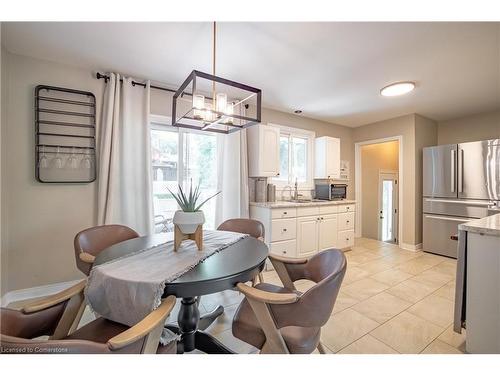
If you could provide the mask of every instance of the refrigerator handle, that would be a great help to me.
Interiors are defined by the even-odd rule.
[[[455,150],[451,150],[451,192],[455,192],[455,154]]]
[[[458,192],[461,193],[462,193],[463,189],[463,160],[464,156],[463,149],[458,148],[458,158],[457,156],[458,161],[457,169],[458,181]]]

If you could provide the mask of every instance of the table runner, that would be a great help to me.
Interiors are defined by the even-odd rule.
[[[212,255],[230,246],[248,235],[234,232],[205,230],[203,234],[203,250],[199,251],[194,241],[183,241],[177,252],[173,251],[173,232],[167,242],[150,248],[140,249],[136,252],[93,267],[89,275],[85,293],[88,304],[93,311],[104,318],[130,326],[134,325],[141,320],[160,305],[165,284],[172,281],[181,276]]]

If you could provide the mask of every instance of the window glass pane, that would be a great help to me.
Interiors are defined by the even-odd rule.
[[[287,136],[280,136],[280,175],[275,178],[278,180],[283,180],[288,182],[289,174],[289,137]]]
[[[297,137],[293,137],[292,140],[293,146],[292,150],[292,154],[293,162],[292,160],[293,170],[293,181],[294,183],[296,178],[299,183],[307,181],[307,139]]]
[[[392,240],[393,236],[393,180],[383,180],[382,203],[382,241],[387,241]]]
[[[201,193],[199,203],[217,192],[217,162],[216,158],[217,154],[216,141],[215,135],[209,134],[190,133],[184,132],[184,177],[183,186],[189,189],[191,179],[193,184],[193,190],[199,183]],[[215,215],[215,207],[216,199],[212,197],[201,209],[204,213],[206,221],[204,225],[205,229],[214,229]]]
[[[171,194],[168,192],[167,187],[174,191],[177,189],[178,169],[178,133],[170,131],[151,129],[152,174],[153,182],[153,198],[155,221],[158,231],[167,229],[169,221],[172,217],[177,207],[176,203]]]

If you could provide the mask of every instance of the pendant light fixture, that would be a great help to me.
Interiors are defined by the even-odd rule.
[[[216,76],[216,60],[217,24],[213,21],[212,66],[212,74],[193,70],[173,96],[172,111],[172,126],[222,133],[230,133],[261,122],[261,104],[262,94],[261,90],[247,85]]]

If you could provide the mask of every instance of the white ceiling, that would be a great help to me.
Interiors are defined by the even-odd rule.
[[[500,108],[500,23],[218,23],[217,75],[248,84],[263,89],[263,106],[289,112],[298,109],[304,110],[302,115],[353,127],[414,112],[439,121]],[[175,88],[181,83],[192,69],[211,72],[211,22],[201,23],[2,23],[2,43],[10,52],[102,71],[116,71],[165,83]],[[381,97],[379,89],[393,81],[415,80],[418,88],[407,96],[393,98]]]

